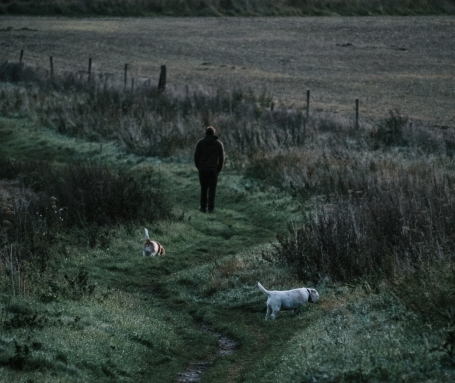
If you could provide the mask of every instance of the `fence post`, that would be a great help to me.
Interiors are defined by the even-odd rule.
[[[22,62],[24,50],[21,50],[20,53],[20,58],[19,62]]]
[[[53,77],[54,71],[53,61],[53,57],[51,55],[50,57],[50,73],[51,77]]]
[[[165,89],[166,85],[166,66],[164,65],[162,65],[161,68],[159,80],[158,89],[159,91],[163,91]]]
[[[359,127],[359,99],[357,99],[355,100],[356,108],[356,114],[355,119],[356,117],[355,124],[356,129],[360,128]]]
[[[306,114],[306,118],[308,121],[309,116],[310,102],[310,90],[307,90],[307,97]]]
[[[91,78],[92,64],[92,59],[90,56],[89,60],[88,69],[88,80],[89,84],[91,82]]]
[[[11,275],[12,291],[12,295],[15,296],[14,279],[14,275],[13,260],[12,256],[13,250],[13,246],[11,245],[10,255],[10,259]]]
[[[128,64],[125,64],[124,69],[124,88],[126,89],[127,82],[127,78]]]

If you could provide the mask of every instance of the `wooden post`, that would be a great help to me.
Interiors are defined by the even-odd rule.
[[[13,250],[13,246],[11,245],[10,255],[10,259],[11,275],[12,291],[12,295],[15,296],[14,281],[14,275],[13,260],[12,256]]]
[[[51,77],[52,77],[54,73],[53,58],[54,57],[50,56],[50,73]]]
[[[355,104],[356,102],[356,120],[355,125],[357,130],[359,127],[359,99],[356,99]]]
[[[164,65],[162,65],[159,79],[158,89],[159,91],[163,91],[165,89],[166,85],[166,66]]]
[[[127,78],[128,64],[125,64],[124,69],[124,88],[126,88],[127,82]]]
[[[20,60],[18,61],[22,62],[24,50],[21,50],[20,53]]]
[[[308,121],[309,116],[310,102],[310,90],[307,90],[307,97],[306,114],[306,118]]]
[[[307,120],[305,119],[303,119],[303,126],[302,143],[304,143],[306,136],[306,128]]]
[[[89,60],[88,69],[88,80],[89,84],[91,82],[91,78],[92,64],[92,59],[90,56]]]

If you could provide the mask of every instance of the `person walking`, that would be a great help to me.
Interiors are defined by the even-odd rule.
[[[206,130],[205,137],[199,140],[197,143],[194,155],[194,162],[199,174],[199,179],[201,188],[200,203],[199,210],[204,213],[208,211],[210,213],[214,212],[215,200],[215,195],[218,177],[219,172],[222,170],[224,164],[225,158],[224,146],[215,134],[216,130],[210,125]]]

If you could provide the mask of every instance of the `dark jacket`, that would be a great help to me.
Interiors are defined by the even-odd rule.
[[[219,141],[217,135],[206,135],[205,137],[198,141],[195,151],[194,155],[194,159],[195,165],[198,170],[212,170],[218,172],[222,170],[224,164],[225,158],[224,148],[223,144]]]

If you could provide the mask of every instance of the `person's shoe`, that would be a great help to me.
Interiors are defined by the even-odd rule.
[[[199,207],[199,211],[205,213],[206,213],[206,209],[205,209],[201,207]]]

